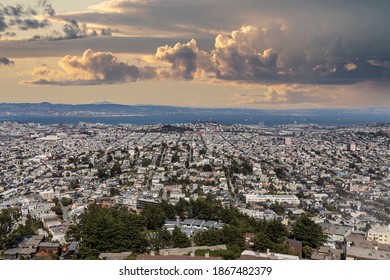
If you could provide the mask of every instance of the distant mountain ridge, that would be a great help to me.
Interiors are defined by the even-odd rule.
[[[222,115],[228,114],[233,115],[251,114],[268,115],[289,115],[293,116],[304,115],[360,115],[369,114],[390,115],[388,108],[365,108],[343,109],[298,109],[276,110],[253,109],[231,108],[201,108],[155,105],[132,105],[116,104],[107,102],[103,102],[88,104],[53,104],[46,101],[41,103],[0,103],[0,116],[151,116],[174,115],[205,115],[207,114]]]

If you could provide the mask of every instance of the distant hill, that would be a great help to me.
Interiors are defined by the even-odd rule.
[[[265,115],[289,115],[293,116],[306,115],[314,115],[318,116],[325,115],[338,115],[342,116],[349,115],[370,115],[374,114],[383,115],[389,115],[390,121],[390,111],[388,108],[350,109],[309,109],[301,110],[297,109],[285,110],[261,110],[251,109],[229,108],[201,108],[185,107],[167,106],[145,105],[131,105],[115,104],[106,102],[89,104],[54,104],[46,102],[40,103],[0,103],[0,116],[92,116],[151,116],[174,115],[205,115],[209,114],[218,115],[223,115],[227,114],[232,115],[254,114]]]

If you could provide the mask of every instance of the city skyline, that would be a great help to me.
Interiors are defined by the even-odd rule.
[[[219,1],[154,0],[72,1],[10,1],[0,5],[0,82],[3,88],[0,98],[0,102],[44,102],[79,104],[83,103],[108,102],[133,105],[142,104],[219,108],[223,107],[264,109],[313,108],[385,107],[390,105],[390,95],[388,91],[390,72],[390,47],[387,11],[390,5],[387,1],[377,1],[370,3],[363,1],[295,1],[294,5],[286,1]]]

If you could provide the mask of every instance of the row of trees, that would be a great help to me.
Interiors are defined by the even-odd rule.
[[[176,247],[182,248],[191,246],[191,240],[179,228],[175,228],[171,234],[164,228],[159,228],[155,230],[147,230],[147,223],[144,216],[121,207],[105,208],[95,204],[89,206],[88,210],[81,215],[78,225],[71,225],[66,234],[66,239],[70,241],[74,240],[80,242],[79,257],[83,259],[96,259],[100,252],[117,252],[130,251],[134,253],[141,253],[153,250],[158,251],[163,248]]]
[[[171,234],[162,226],[166,220],[173,220],[177,217],[183,218],[190,218],[221,221],[225,224],[222,229],[211,229],[197,233],[193,238],[193,242],[197,245],[214,245],[227,244],[228,250],[226,258],[237,258],[245,247],[244,233],[255,233],[253,250],[264,252],[268,249],[278,253],[291,253],[285,238],[294,238],[302,242],[304,247],[304,257],[309,257],[312,250],[322,245],[326,240],[321,227],[313,222],[307,215],[302,215],[292,226],[290,231],[279,221],[268,221],[255,219],[243,214],[233,207],[224,207],[218,202],[209,196],[195,201],[180,200],[175,206],[164,202],[154,205],[148,206],[138,214],[127,209],[115,207],[107,209],[97,205],[92,205],[81,215],[79,224],[71,226],[67,234],[67,239],[80,241],[80,258],[96,258],[100,252],[110,252],[131,251],[137,253],[146,252],[150,250],[158,251],[163,248],[178,247],[191,247],[191,240],[179,228],[175,228]]]

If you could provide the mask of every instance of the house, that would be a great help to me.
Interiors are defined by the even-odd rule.
[[[375,249],[369,249],[357,247],[353,246],[354,247],[348,247],[346,250],[346,260],[390,260],[390,252],[388,251],[379,250]]]
[[[210,220],[208,221],[207,221],[202,224],[202,228],[207,229],[209,229],[218,224],[218,222],[216,221]]]
[[[3,256],[5,260],[15,260],[19,259],[19,255],[22,248],[18,247],[17,248],[13,248],[9,249],[4,252]]]
[[[205,223],[205,220],[197,220],[195,219],[192,224],[192,228],[195,229],[201,229],[203,224]]]
[[[385,227],[381,226],[383,227],[374,227],[369,230],[367,234],[367,240],[374,241],[375,241],[382,244],[390,244],[390,227]]]
[[[53,256],[54,255],[61,256],[62,248],[61,244],[58,242],[41,242],[39,245],[39,249],[35,257],[38,258],[52,258]]]
[[[321,246],[319,249],[312,253],[311,258],[313,260],[340,260],[342,259],[343,251],[339,249],[335,249],[325,246]]]
[[[194,224],[194,219],[185,219],[181,224],[183,228],[192,228],[193,222]]]
[[[328,236],[328,242],[333,242],[331,243],[338,242],[343,242],[345,238],[351,234],[353,229],[353,227],[339,225],[335,225],[328,223],[320,223],[320,225],[323,229],[324,233]]]
[[[38,251],[39,249],[39,244],[44,240],[44,236],[42,235],[37,235],[33,236],[29,239],[21,246],[21,251],[20,249],[19,256],[20,258],[29,259],[33,259]]]

